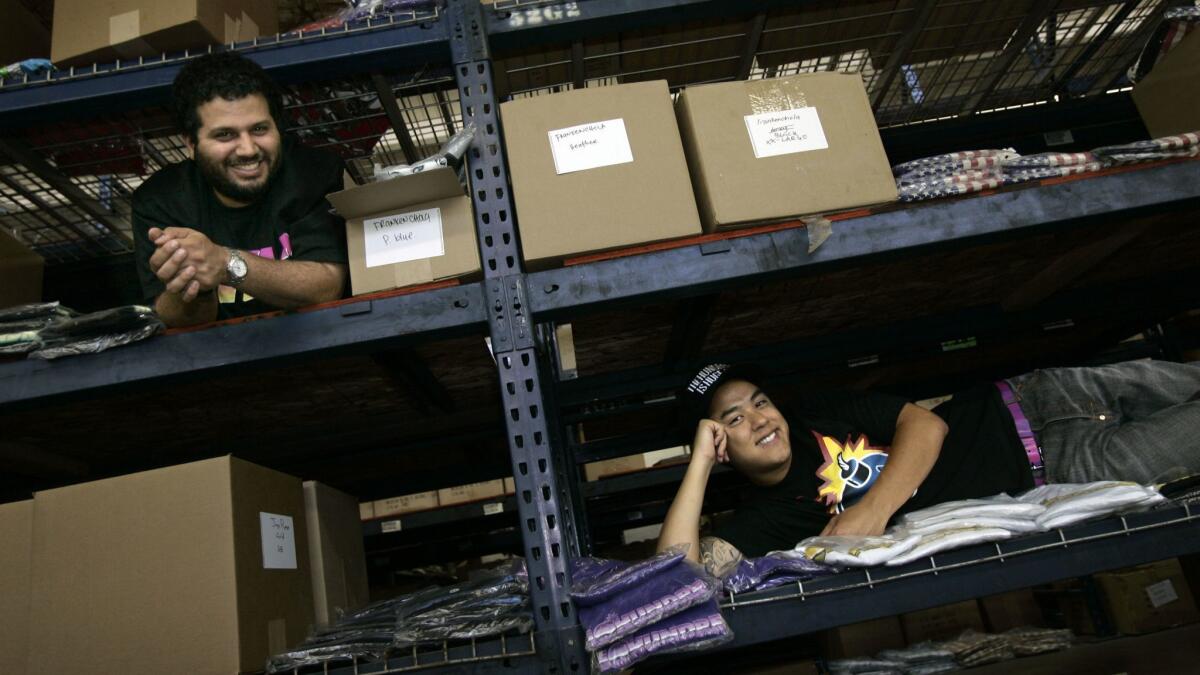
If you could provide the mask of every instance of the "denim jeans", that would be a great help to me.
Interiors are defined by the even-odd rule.
[[[1096,367],[1043,369],[1008,380],[1042,448],[1048,482],[1086,482],[1102,480],[1128,480],[1149,484],[1200,472],[1200,400],[1190,400],[1200,392],[1200,361],[1187,364],[1161,361],[1141,360]]]

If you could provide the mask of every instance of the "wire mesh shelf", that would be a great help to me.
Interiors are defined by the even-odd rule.
[[[395,652],[382,659],[363,658],[359,657],[329,661],[319,665],[304,666],[281,672],[293,675],[388,675],[456,666],[462,666],[501,662],[514,659],[529,659],[537,656],[536,642],[531,634],[515,634],[489,638],[447,641],[436,644],[414,646],[408,649]]]

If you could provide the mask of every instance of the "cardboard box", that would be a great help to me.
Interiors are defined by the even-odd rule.
[[[585,476],[587,481],[593,481],[607,477],[641,470],[645,468],[645,458],[641,453],[602,461],[589,463],[584,465]]]
[[[924,610],[906,613],[899,617],[907,644],[914,644],[930,640],[939,640],[951,638],[968,629],[972,629],[981,632],[985,631],[983,619],[977,601],[973,599]]]
[[[440,506],[448,506],[478,501],[504,495],[504,484],[502,479],[493,480],[438,490],[437,494]]]
[[[228,675],[261,670],[267,657],[304,640],[314,619],[303,492],[299,480],[228,456],[37,493],[34,499],[34,528],[32,606],[29,673],[90,673]]]
[[[365,606],[369,601],[365,552],[357,499],[323,484],[307,480],[303,485],[306,523],[308,530],[308,545],[316,626],[323,627],[331,625],[341,616]]]
[[[33,533],[33,500],[26,501],[0,505],[0,572],[0,663],[7,675],[23,675],[27,672],[26,664],[31,606],[31,557]]]
[[[361,521],[366,521],[375,518],[374,502],[364,502],[359,504],[359,515]]]
[[[988,632],[999,633],[1015,628],[1029,626],[1040,627],[1045,625],[1044,617],[1031,589],[1020,590],[979,598],[979,604],[983,613]]]
[[[1200,93],[1194,85],[1200,78],[1200,31],[1193,31],[1155,65],[1148,75],[1133,88],[1132,97],[1152,138],[1200,130]]]
[[[0,65],[6,65],[30,58],[48,58],[50,53],[50,32],[42,23],[40,18],[18,0],[0,0],[0,16],[4,16],[4,21],[0,23]]]
[[[556,94],[515,99],[500,106],[524,259],[531,268],[545,267],[573,255],[699,234],[699,221],[666,82],[658,81],[577,90]]]
[[[503,487],[505,495],[511,495],[516,493],[515,479],[513,477],[503,478]]]
[[[35,303],[42,301],[44,262],[43,258],[16,239],[3,228],[0,228],[0,309],[28,303]]]
[[[780,219],[894,201],[897,197],[894,179],[859,75],[817,73],[774,79],[704,85],[685,89],[678,99],[677,112],[700,215],[707,232],[749,222]]]
[[[481,269],[471,199],[466,196],[455,171],[448,167],[354,187],[328,195],[328,199],[340,215],[345,218],[352,291],[355,295],[478,273]]]
[[[1146,633],[1200,621],[1200,615],[1178,559],[1170,559],[1117,571],[1096,574],[1095,578],[1102,591],[1116,630],[1120,633],[1129,635]]]
[[[91,0],[57,0],[54,9],[51,50],[51,58],[59,67],[84,65],[160,54],[248,40],[261,35],[271,35],[278,31],[276,0],[108,0],[102,3]]]
[[[885,649],[896,649],[905,646],[904,636],[899,619],[896,615],[838,627],[825,631],[822,635],[822,655],[826,658],[847,658],[871,656]]]
[[[380,518],[437,508],[439,504],[437,491],[426,491],[428,492],[417,493],[389,498],[375,501],[373,505],[374,518]]]

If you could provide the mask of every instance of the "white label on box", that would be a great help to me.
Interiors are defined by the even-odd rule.
[[[789,110],[754,114],[744,117],[756,158],[761,158],[824,149],[829,147],[815,107],[806,107]]]
[[[1157,608],[1170,603],[1178,599],[1178,596],[1172,584],[1171,580],[1167,579],[1150,585],[1144,588],[1153,608]]]
[[[290,516],[260,512],[260,524],[262,544],[263,563],[264,569],[297,569],[296,546],[293,518]]]
[[[557,175],[632,162],[633,158],[623,118],[619,118],[548,131],[548,135]]]
[[[364,219],[363,232],[366,256],[366,264],[368,268],[441,256],[445,253],[441,214],[440,209],[435,208]]]
[[[401,520],[392,520],[388,521],[381,522],[381,531],[384,533],[396,532],[401,530]]]
[[[487,503],[483,505],[483,511],[484,515],[493,515],[505,512],[504,511],[504,504],[499,502],[495,502],[493,503]]]

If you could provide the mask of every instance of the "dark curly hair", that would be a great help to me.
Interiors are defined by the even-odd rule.
[[[172,89],[173,111],[177,125],[193,143],[197,142],[201,123],[198,110],[200,106],[218,97],[232,101],[254,94],[260,94],[266,98],[271,115],[281,132],[286,128],[284,122],[282,96],[278,87],[258,64],[234,52],[219,52],[201,56],[187,63],[180,71],[174,80]]]

